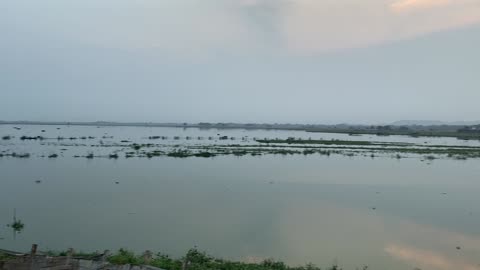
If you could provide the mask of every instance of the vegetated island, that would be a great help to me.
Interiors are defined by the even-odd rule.
[[[296,130],[310,132],[333,133],[341,133],[355,135],[368,134],[384,136],[395,135],[401,135],[417,137],[425,136],[434,137],[453,137],[463,139],[480,139],[480,122],[452,122],[454,123],[432,122],[399,121],[386,125],[366,125],[344,124],[329,125],[315,124],[296,124],[236,123],[158,123],[146,122],[142,123],[138,122],[108,122],[104,121],[92,122],[52,122],[30,121],[0,121],[0,125],[49,125],[82,126],[120,126],[143,127],[172,127],[189,128],[212,129],[250,129],[287,130]]]

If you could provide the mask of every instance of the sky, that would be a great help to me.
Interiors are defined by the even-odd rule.
[[[180,0],[71,0],[0,0],[0,120],[71,121],[187,122],[324,123],[388,123],[398,120],[428,120],[461,121],[480,120],[480,0]]]

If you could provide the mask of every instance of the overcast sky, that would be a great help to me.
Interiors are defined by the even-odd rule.
[[[199,122],[358,123],[386,123],[401,119],[418,120],[480,120],[480,0],[83,0],[79,1],[51,0],[0,0],[0,120],[107,121]]]

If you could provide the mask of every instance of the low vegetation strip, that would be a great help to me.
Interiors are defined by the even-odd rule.
[[[107,257],[107,261],[113,265],[128,265],[135,266],[146,265],[168,270],[323,270],[343,270],[338,265],[334,265],[325,268],[321,268],[311,263],[308,263],[302,266],[290,266],[283,262],[270,259],[259,260],[258,262],[233,261],[220,258],[216,258],[196,249],[190,249],[185,256],[177,259],[163,253],[152,254],[149,250],[139,255],[125,249],[120,249],[119,251]],[[75,254],[75,258],[80,258],[89,259],[98,257],[98,253],[82,253],[80,254]],[[51,256],[66,256],[67,252],[47,252]],[[366,270],[369,266],[364,266],[361,268],[355,268]],[[7,259],[10,257],[4,257]]]
[[[379,143],[368,141],[358,141],[336,140],[316,140],[288,138],[289,139],[257,139],[256,141],[260,143],[285,144],[312,144],[333,145],[391,145],[388,143]]]

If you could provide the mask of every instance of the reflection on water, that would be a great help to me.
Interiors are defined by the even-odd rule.
[[[454,258],[458,256],[451,256],[439,254],[429,250],[423,250],[415,248],[404,246],[390,245],[385,248],[386,252],[394,257],[411,265],[412,266],[419,266],[423,269],[427,270],[431,269],[442,270],[476,270],[480,269],[480,264],[474,264],[465,260],[459,260],[456,258]]]
[[[32,243],[38,243],[42,249],[63,249],[74,247],[78,250],[99,250],[125,247],[139,251],[147,249],[161,251],[178,256],[194,245],[214,255],[250,261],[271,257],[283,260],[291,264],[315,263],[321,266],[331,265],[335,261],[348,269],[369,265],[369,269],[478,269],[480,249],[480,168],[477,161],[436,160],[430,165],[407,159],[403,160],[315,156],[292,156],[230,157],[208,159],[197,158],[183,159],[162,158],[152,159],[99,159],[91,160],[67,158],[55,159],[0,159],[0,240],[0,247],[27,251]],[[15,240],[5,225],[11,222],[13,208],[27,226]],[[164,134],[175,131],[160,129],[136,128],[129,131],[142,138],[152,133]],[[126,129],[102,128],[102,133],[113,134],[114,138],[135,137],[121,132]],[[89,135],[99,131],[95,128],[74,127]],[[23,127],[22,132],[36,134]]]

